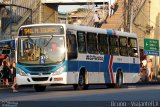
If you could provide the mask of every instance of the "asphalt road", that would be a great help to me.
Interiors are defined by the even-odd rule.
[[[6,107],[8,107],[3,105],[8,104],[8,102],[12,104],[13,102],[14,107],[19,107],[23,106],[24,107],[29,107],[31,104],[31,107],[59,107],[80,107],[84,106],[88,107],[109,107],[107,106],[114,107],[126,107],[130,106],[135,107],[160,107],[160,102],[156,102],[160,100],[160,85],[126,85],[122,88],[116,88],[118,89],[109,88],[111,89],[104,87],[106,86],[91,86],[88,90],[76,91],[70,86],[61,87],[63,86],[56,87],[52,86],[53,87],[47,87],[47,90],[44,92],[35,92],[33,88],[31,87],[23,87],[19,88],[19,92],[18,93],[14,93],[9,89],[0,89],[0,98],[1,104],[0,106]],[[142,106],[138,105],[140,103]]]

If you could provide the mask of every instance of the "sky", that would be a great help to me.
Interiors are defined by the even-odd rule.
[[[58,11],[64,13],[70,12],[76,10],[77,8],[81,8],[85,6],[81,5],[83,6],[77,5],[61,5],[58,7]]]
[[[58,10],[59,12],[66,13],[73,11],[79,8],[87,8],[87,5],[59,5]],[[111,3],[115,2],[115,0],[109,0],[107,1],[111,1]]]

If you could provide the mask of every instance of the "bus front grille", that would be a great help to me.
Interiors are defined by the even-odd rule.
[[[48,77],[39,77],[35,78],[35,77],[31,79],[34,81],[47,81],[48,79]]]
[[[41,73],[42,75],[50,75],[52,73],[43,72],[45,73]],[[39,73],[35,72],[37,73],[34,72],[29,74],[32,75],[39,75],[40,73]]]
[[[54,68],[52,67],[26,67],[26,69],[32,72],[49,72]]]

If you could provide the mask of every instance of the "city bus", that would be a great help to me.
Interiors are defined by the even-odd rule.
[[[15,43],[16,43],[15,39],[8,39],[6,40],[0,40],[0,65],[1,65],[3,60],[5,57],[5,55],[8,55],[12,64],[13,60],[15,60]]]
[[[73,88],[79,90],[88,89],[88,85],[101,84],[105,84],[109,87],[120,87],[126,83],[134,83],[138,82],[140,78],[139,75],[140,63],[139,48],[136,34],[118,31],[92,27],[76,25],[64,24],[34,24],[28,25],[21,26],[18,32],[18,36],[15,38],[17,42],[16,50],[16,66],[17,72],[16,76],[18,85],[33,85],[36,92],[37,91],[45,91],[47,85],[73,85]]]

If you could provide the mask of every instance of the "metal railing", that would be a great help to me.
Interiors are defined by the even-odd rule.
[[[124,11],[122,11],[122,13],[119,19],[118,18],[118,22],[121,22],[116,24],[118,25],[114,28],[117,30],[121,30],[121,27],[122,29],[125,21],[125,17],[124,19],[125,15]],[[125,1],[123,0],[122,0],[123,2],[122,1],[120,5],[118,2],[119,7],[117,8],[120,8],[124,10],[125,5]]]
[[[93,11],[92,10],[88,11],[85,15],[85,18],[84,19],[81,23],[81,25],[90,26],[92,26],[92,24],[91,24],[93,20]]]
[[[0,0],[0,3],[9,4],[10,4],[11,0]]]
[[[6,19],[3,23],[4,23],[2,29],[3,27],[2,32],[6,33],[4,32],[8,32],[14,30],[18,30],[19,27],[24,24],[30,24],[36,22],[37,22],[38,18],[38,17],[36,18],[37,15],[35,15],[40,13],[38,12],[36,12],[40,6],[40,0],[11,0],[13,1],[9,3],[11,3],[9,8],[8,9],[8,10],[10,14],[9,13],[9,18],[5,17],[3,18]],[[12,29],[13,24],[14,26]],[[34,15],[34,19],[33,17]],[[33,19],[35,20],[32,20]]]
[[[93,19],[93,12],[95,5],[94,7],[95,3],[94,5],[94,0],[86,0],[88,1],[87,4],[88,8],[87,11],[88,9],[87,14],[85,11],[84,16],[86,17],[82,20],[81,25],[89,26],[93,26],[93,22],[94,24]]]
[[[38,20],[38,16],[39,12],[36,11],[39,11],[40,4],[40,0],[39,2],[35,1],[29,6],[31,8],[26,9],[28,10],[24,12],[26,13],[23,13],[19,19],[17,21],[16,19],[17,27],[14,28],[18,29],[21,25],[25,24],[28,24],[37,23],[39,19]]]

